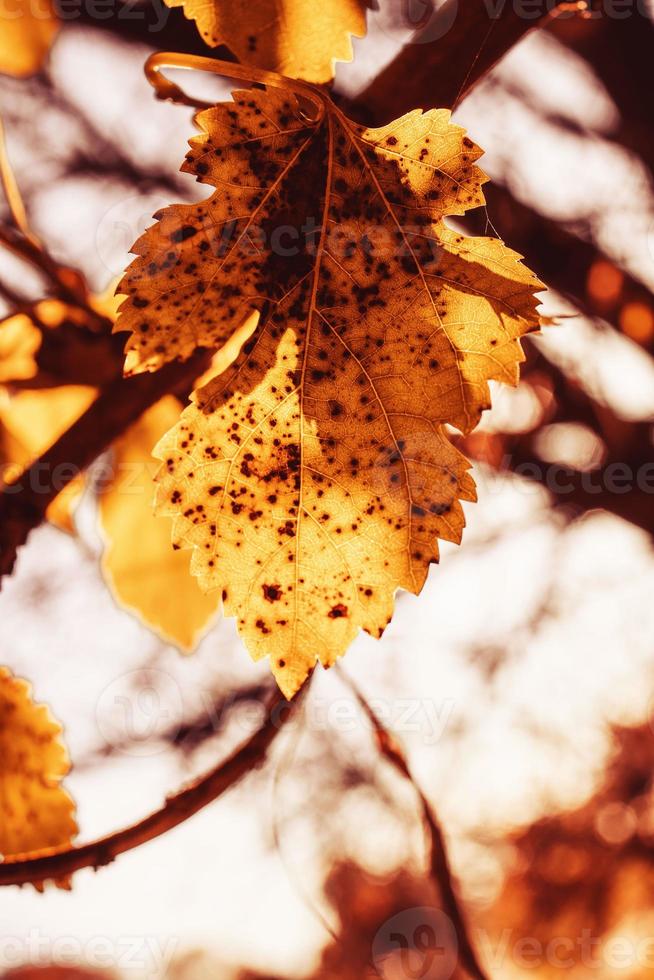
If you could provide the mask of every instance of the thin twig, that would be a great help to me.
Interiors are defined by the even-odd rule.
[[[223,61],[210,57],[204,57],[177,52],[156,52],[147,58],[144,69],[147,80],[152,86],[158,99],[199,109],[208,109],[213,107],[214,103],[198,100],[186,94],[182,89],[163,74],[164,68],[212,73],[227,78],[254,83],[293,92],[302,99],[311,101],[317,114],[306,121],[315,126],[321,121],[325,111],[325,102],[323,93],[313,85],[253,66]]]
[[[82,273],[75,269],[67,267],[56,261],[49,253],[44,244],[30,226],[25,206],[7,153],[3,123],[0,116],[0,184],[3,188],[13,222],[13,226],[0,226],[0,243],[22,260],[30,264],[43,275],[53,288],[56,295],[65,302],[71,302],[81,307],[88,315],[92,323],[106,330],[112,329],[109,319],[100,316],[91,304],[88,285]]]
[[[101,322],[105,327],[109,321],[98,314],[89,303],[89,293],[85,278],[78,270],[60,264],[49,254],[42,244],[24,236],[18,229],[5,225],[0,225],[0,244],[41,273],[52,286],[56,296],[63,301],[82,307],[94,321]]]
[[[8,315],[12,315],[19,312],[29,313],[34,302],[16,292],[8,283],[0,278],[0,295],[6,302],[10,308]]]
[[[379,750],[387,760],[413,787],[419,799],[422,812],[430,837],[430,872],[440,891],[444,910],[451,920],[456,932],[461,960],[465,968],[475,980],[488,980],[488,976],[480,964],[470,935],[464,911],[459,902],[448,857],[444,834],[432,807],[411,773],[407,759],[400,745],[383,723],[351,677],[338,664],[336,669],[350,687],[373,728]]]
[[[179,825],[222,795],[265,761],[272,742],[293,713],[294,706],[288,704],[282,694],[276,694],[269,705],[264,723],[238,750],[208,773],[181,791],[169,797],[161,808],[138,823],[88,844],[57,851],[46,855],[12,861],[8,859],[0,865],[0,886],[34,883],[63,879],[84,868],[98,869],[113,862],[118,856],[157,838]]]

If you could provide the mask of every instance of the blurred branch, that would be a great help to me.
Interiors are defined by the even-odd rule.
[[[173,363],[152,374],[145,374],[130,378],[118,378],[105,387],[86,412],[12,484],[4,487],[0,495],[0,578],[12,572],[15,562],[17,549],[25,543],[30,531],[43,521],[47,507],[63,488],[96,458],[149,407],[168,393],[185,392],[206,367],[208,354],[201,350],[185,363]]]
[[[264,724],[241,747],[207,774],[176,794],[169,797],[160,809],[143,820],[125,829],[88,844],[41,856],[12,861],[10,857],[0,864],[0,886],[43,882],[49,880],[65,879],[83,868],[97,869],[113,862],[118,856],[157,838],[179,825],[222,795],[250,772],[262,765],[276,736],[294,712],[295,705],[289,705],[278,692],[269,704]]]
[[[77,270],[60,264],[52,257],[41,243],[25,236],[19,229],[0,224],[0,245],[5,247],[20,259],[26,262],[42,274],[53,288],[55,295],[63,301],[83,307],[88,313],[91,320],[96,322],[103,329],[111,330],[111,322],[106,318],[99,315],[92,307],[89,301],[89,291],[84,276]]]
[[[652,125],[651,100],[647,97],[652,88],[652,52],[654,48],[654,25],[647,4],[635,4],[628,10],[628,16],[612,17],[604,10],[586,20],[555,19],[545,26],[550,34],[586,61],[602,83],[619,109],[619,122],[612,136],[624,146],[637,153],[654,174],[654,129]]]
[[[636,303],[644,306],[654,314],[654,295],[646,286],[628,273],[594,244],[565,229],[561,224],[539,213],[516,199],[507,187],[494,183],[485,186],[485,194],[495,227],[500,237],[524,256],[528,265],[534,269],[543,281],[569,299],[577,309],[588,317],[605,319],[622,335],[620,316],[627,304]],[[622,284],[614,294],[605,298],[598,298],[588,289],[589,273],[601,261]],[[479,212],[469,221],[462,222],[469,230],[475,222],[479,226],[485,222],[485,214]],[[641,346],[654,355],[654,333],[642,341]]]
[[[24,312],[27,307],[31,305],[29,300],[15,291],[8,283],[0,278],[0,293],[11,309],[11,315],[18,312]]]
[[[622,419],[608,406],[594,399],[578,382],[531,344],[526,365],[522,372],[523,381],[549,382],[554,400],[554,410],[532,431],[513,434],[501,433],[502,458],[494,463],[499,471],[513,471],[522,478],[540,483],[549,491],[552,507],[570,512],[574,516],[601,509],[631,523],[654,536],[654,465],[652,461],[652,440],[653,424],[651,420],[633,421]],[[584,425],[599,436],[607,450],[601,466],[587,471],[545,460],[537,452],[535,437],[543,424],[576,423]],[[466,455],[494,465],[483,451],[479,455],[475,450],[475,436],[468,440],[456,440]],[[649,478],[644,472],[650,467]],[[628,493],[623,487],[628,483]]]
[[[91,112],[87,113],[54,84],[48,74],[39,77],[39,82],[44,91],[43,96],[51,105],[72,118],[80,127],[87,144],[86,148],[76,148],[66,170],[68,177],[79,174],[105,177],[109,175],[131,187],[135,185],[141,193],[155,188],[176,194],[184,194],[187,183],[180,173],[150,164],[143,165],[134,157],[130,156],[120,141],[108,139]]]
[[[651,450],[651,440],[652,420],[632,421],[623,419],[608,405],[592,397],[577,380],[551,361],[533,344],[528,355],[528,367],[523,374],[523,379],[528,381],[535,376],[537,381],[549,380],[555,400],[555,410],[545,419],[546,424],[572,422],[583,424],[598,434],[606,446],[609,456],[628,458],[639,463],[648,460]]]
[[[38,304],[25,304],[18,312],[26,312],[41,329],[41,344],[35,356],[38,370],[34,377],[21,380],[12,380],[6,384],[11,391],[44,389],[65,385],[83,385],[97,387],[104,387],[122,376],[124,357],[124,338],[119,334],[100,333],[86,328],[79,323],[66,319],[57,326],[48,326],[38,323]]]
[[[485,189],[489,208],[498,234],[526,257],[527,262],[547,284],[567,297],[580,312],[589,317],[605,320],[621,334],[621,312],[630,303],[642,304],[654,314],[654,297],[647,287],[624,271],[590,241],[585,240],[515,199],[506,187],[491,183]],[[547,422],[579,422],[597,432],[607,446],[607,457],[602,467],[628,466],[635,476],[652,458],[652,421],[628,422],[620,418],[608,406],[596,400],[572,377],[551,362],[533,345],[529,345],[528,364],[521,374],[525,380],[532,371],[549,379],[556,402],[555,414]],[[635,485],[628,493],[610,492],[593,474],[566,467],[564,481],[569,489],[561,493],[551,484],[552,467],[538,456],[534,448],[532,433],[504,436],[505,466],[543,484],[549,489],[554,506],[564,508],[576,514],[602,508],[654,535],[654,496],[644,488]],[[596,297],[588,287],[590,272],[599,263],[603,263],[622,284],[615,294],[604,299]],[[462,223],[466,230],[478,233],[485,231],[486,215],[481,210]],[[654,336],[650,336],[640,344],[647,351],[654,354]],[[464,450],[474,456],[474,450],[466,446]]]
[[[172,724],[169,729],[157,737],[157,741],[164,746],[171,746],[184,756],[189,756],[207,741],[223,734],[234,714],[244,705],[258,705],[270,699],[275,688],[274,684],[258,682],[246,685],[224,694],[217,695],[207,710],[184,722]],[[75,773],[93,767],[99,762],[112,758],[115,754],[130,751],[134,744],[135,738],[126,737],[122,739],[110,742],[90,751],[87,755],[75,760]]]
[[[373,728],[379,751],[404,779],[410,782],[418,796],[424,820],[429,832],[430,844],[430,872],[440,892],[444,910],[451,920],[456,932],[461,960],[465,968],[475,980],[488,980],[488,976],[480,964],[468,928],[465,915],[458,898],[453,874],[449,862],[444,834],[432,807],[410,772],[408,761],[400,745],[381,720],[349,675],[337,664],[336,669],[350,687]]]
[[[43,275],[53,289],[56,296],[65,302],[73,303],[83,308],[88,316],[89,322],[111,332],[111,323],[92,308],[88,286],[84,277],[79,271],[60,264],[51,256],[45,246],[32,229],[29,223],[25,206],[7,153],[4,126],[0,117],[0,181],[9,209],[12,224],[0,224],[0,243],[20,259],[29,264]],[[0,291],[15,309],[22,306],[21,298],[9,287],[2,284]]]
[[[522,478],[538,482],[547,488],[551,496],[553,506],[568,509],[577,515],[596,510],[603,510],[640,528],[654,536],[654,495],[652,491],[634,485],[630,477],[625,477],[628,484],[627,489],[613,489],[605,483],[604,474],[612,472],[612,467],[625,467],[636,478],[643,460],[632,461],[623,457],[609,457],[598,470],[582,471],[573,467],[552,465],[538,456],[534,449],[531,438],[522,436],[510,438],[506,444],[510,469],[518,472]]]
[[[486,0],[447,0],[430,17],[423,29],[415,33],[394,59],[355,100],[354,111],[368,124],[380,125],[416,108],[452,107],[525,35],[551,18],[553,9],[580,10],[584,4],[541,1],[530,5],[528,11],[516,3],[491,4]]]

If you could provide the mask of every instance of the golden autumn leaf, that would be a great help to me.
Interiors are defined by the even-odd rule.
[[[60,784],[70,769],[69,757],[61,737],[62,729],[47,706],[33,703],[29,684],[13,675],[6,667],[0,667],[0,856],[6,858],[38,852],[70,844],[77,832],[74,802]]]
[[[19,77],[25,77],[35,74],[42,68],[59,28],[59,21],[50,0],[0,0],[0,72]]]
[[[542,285],[512,251],[495,238],[466,238],[446,226],[444,218],[483,204],[483,174],[475,164],[481,152],[449,118],[448,110],[415,111],[380,129],[367,129],[350,121],[322,94],[320,117],[310,120],[288,92],[250,90],[199,115],[202,134],[193,139],[184,169],[218,189],[205,202],[167,207],[135,246],[137,255],[119,287],[127,296],[116,328],[130,331],[127,366],[132,371],[154,370],[172,358],[188,358],[198,346],[218,348],[255,309],[261,322],[233,365],[196,392],[193,403],[155,451],[164,462],[158,499],[161,513],[173,516],[175,544],[193,549],[191,568],[205,590],[220,588],[226,613],[233,616],[253,657],[268,656],[283,693],[293,695],[315,662],[331,665],[362,629],[379,637],[390,619],[397,587],[419,592],[438,553],[437,538],[459,542],[464,522],[460,501],[475,499],[468,461],[447,441],[445,424],[470,433],[489,404],[489,379],[516,383],[522,354],[519,337],[538,326],[534,293]]]
[[[26,380],[34,377],[38,371],[35,356],[41,344],[41,337],[40,332],[31,319],[26,314],[17,314],[6,319],[0,323],[0,385],[11,381]]]
[[[16,483],[24,469],[46,449],[50,446],[81,416],[94,400],[97,394],[95,389],[88,386],[66,385],[47,389],[25,390],[10,396],[0,388],[0,463],[2,467],[2,478],[5,483]],[[84,477],[80,474],[67,483],[49,506],[46,513],[48,520],[62,530],[72,533],[74,529],[73,514],[84,486]],[[43,474],[43,479],[56,479],[61,475],[56,474]]]
[[[312,0],[196,0],[165,0],[169,7],[182,7],[186,16],[195,21],[205,42],[211,46],[227,45],[240,61],[314,83],[326,83],[334,77],[334,62],[352,60],[352,36],[363,37],[366,27],[366,0],[330,0],[324,3]]]
[[[100,518],[107,544],[102,561],[103,572],[118,602],[138,613],[145,623],[163,637],[185,650],[192,650],[218,610],[220,599],[218,595],[205,595],[188,572],[188,555],[170,548],[170,521],[155,516],[153,509],[153,476],[157,467],[151,455],[154,445],[178,420],[182,404],[173,396],[167,396],[152,407],[113,446],[113,479],[104,487],[100,500]]]

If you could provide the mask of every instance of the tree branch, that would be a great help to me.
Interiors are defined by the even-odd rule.
[[[464,911],[460,905],[456,890],[454,876],[449,863],[444,834],[433,808],[411,774],[407,759],[400,745],[386,727],[355,683],[338,664],[336,669],[350,687],[365,714],[371,723],[380,752],[402,777],[410,782],[418,796],[423,816],[430,837],[430,872],[440,891],[444,910],[451,920],[456,932],[460,956],[464,967],[475,980],[488,980],[487,974],[480,964],[469,932]]]
[[[645,4],[634,4],[626,18],[599,16],[583,21],[583,31],[578,23],[565,18],[556,18],[546,25],[549,33],[587,62],[618,107],[619,119],[611,138],[637,154],[654,174],[654,130],[652,126],[651,100],[644,95],[651,90],[651,55],[654,45],[654,21]]]
[[[0,886],[40,883],[49,880],[63,879],[84,868],[98,869],[111,863],[120,855],[157,838],[179,825],[222,795],[265,761],[270,747],[277,734],[294,713],[295,703],[289,704],[278,692],[269,705],[264,723],[239,749],[204,776],[168,799],[161,808],[140,822],[94,842],[41,856],[12,861],[10,857],[0,864]]]
[[[596,470],[582,471],[569,466],[562,466],[544,461],[534,450],[531,437],[522,435],[507,440],[508,468],[524,479],[541,484],[548,490],[553,508],[569,511],[575,515],[601,510],[620,518],[654,536],[654,491],[652,487],[653,475],[651,469],[646,472],[642,459],[634,460],[622,456],[610,457]]]
[[[492,3],[487,0],[446,0],[389,64],[356,99],[353,105],[354,112],[368,124],[383,124],[414,108],[452,107],[525,35],[549,19],[552,5],[543,0],[538,7],[530,3],[528,12],[515,3]],[[559,0],[554,8],[577,8],[576,4],[563,3]]]
[[[566,297],[586,316],[606,320],[621,334],[621,313],[628,304],[644,305],[654,315],[654,295],[647,287],[623,269],[592,242],[579,237],[555,221],[539,213],[516,199],[507,188],[496,183],[489,183],[484,189],[489,211],[499,236],[524,256],[527,264],[534,269],[543,281]],[[587,288],[590,270],[599,262],[611,268],[622,285],[614,294],[606,298],[597,297]],[[474,233],[484,233],[485,213],[479,212],[467,217],[461,223]],[[643,338],[639,345],[654,355],[654,335]]]
[[[20,230],[4,225],[0,225],[0,244],[44,275],[53,288],[56,295],[63,301],[82,307],[88,311],[90,318],[102,328],[111,327],[110,321],[100,315],[90,306],[88,286],[84,277],[78,270],[61,265],[52,258],[42,244],[24,236]]]

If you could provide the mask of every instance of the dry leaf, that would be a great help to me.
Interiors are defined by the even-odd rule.
[[[59,28],[59,21],[50,0],[0,0],[0,72],[19,77],[25,77],[35,74],[42,68]]]
[[[103,572],[118,603],[139,613],[143,621],[165,639],[186,650],[192,650],[214,617],[220,605],[220,594],[204,595],[188,572],[188,555],[171,549],[170,538],[171,532],[170,521],[155,516],[153,509],[153,476],[157,466],[151,455],[154,445],[179,419],[181,404],[174,396],[167,396],[145,413],[113,447],[113,479],[103,490],[100,500],[100,517],[107,544],[102,561]]]
[[[0,460],[3,482],[16,483],[25,468],[45,450],[51,446],[88,408],[97,395],[96,389],[86,386],[67,385],[54,388],[22,391],[10,397],[0,389]],[[80,474],[72,479],[55,498],[48,507],[46,514],[49,521],[61,529],[71,534],[74,530],[73,514],[84,487],[84,477]],[[64,474],[43,474],[43,480],[57,479]]]
[[[352,35],[362,37],[366,30],[365,0],[329,0],[323,3],[312,0],[197,0],[165,0],[169,7],[183,7],[185,16],[196,21],[204,42],[214,47],[223,43],[235,54],[239,61],[316,83],[328,82],[334,77],[334,61],[352,61]]]
[[[47,707],[32,702],[29,683],[13,676],[7,668],[0,666],[0,855],[8,858],[70,844],[77,832],[74,803],[60,783],[70,770],[69,757],[61,737],[62,729]]]
[[[35,357],[41,343],[41,337],[40,332],[29,317],[23,314],[18,314],[8,318],[0,323],[0,384],[33,378],[37,372],[37,365]]]
[[[538,327],[534,292],[542,285],[511,250],[492,238],[466,238],[449,229],[442,219],[483,203],[480,151],[443,111],[413,112],[383,128],[368,130],[346,119],[325,97],[323,118],[310,123],[289,94],[251,90],[198,116],[204,133],[194,139],[184,169],[218,188],[204,203],[167,207],[134,248],[138,254],[119,288],[127,295],[117,329],[130,329],[128,364],[132,371],[153,370],[174,357],[188,358],[197,346],[218,347],[256,309],[261,323],[232,367],[196,392],[193,404],[155,451],[164,462],[159,498],[161,512],[175,517],[175,544],[193,548],[192,569],[204,589],[221,588],[226,614],[237,616],[240,630],[254,658],[270,655],[272,671],[288,697],[296,691],[316,660],[331,665],[362,628],[379,637],[390,619],[397,587],[418,593],[438,552],[436,538],[459,541],[464,522],[459,499],[475,499],[468,461],[447,441],[445,423],[469,433],[489,403],[488,379],[516,382],[522,354],[518,337]]]

